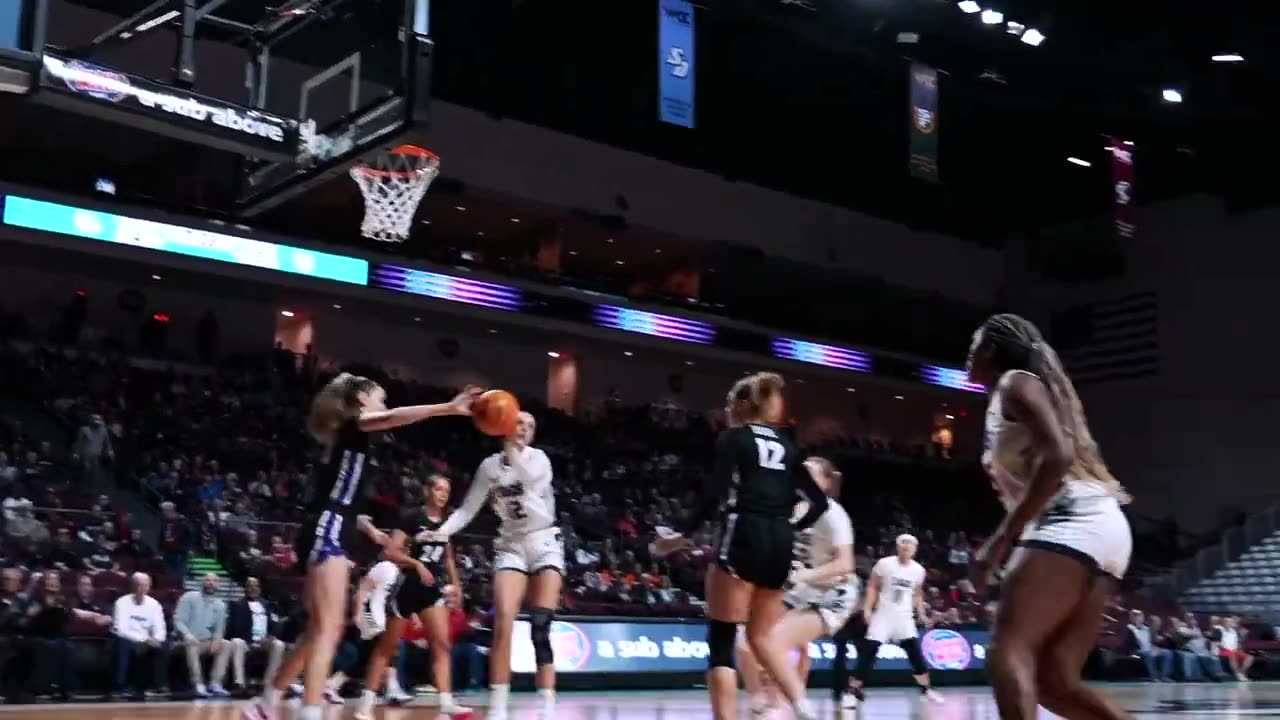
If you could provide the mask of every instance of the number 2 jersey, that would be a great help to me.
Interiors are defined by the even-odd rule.
[[[437,541],[434,535],[444,523],[425,516],[404,523],[403,531],[407,534],[408,550],[410,556],[422,563],[432,575],[435,581],[432,585],[425,585],[415,569],[404,569],[400,587],[394,598],[394,611],[397,617],[405,618],[420,613],[424,609],[440,604],[443,600],[443,588],[450,583],[447,561],[448,541]]]
[[[495,453],[481,462],[461,505],[441,528],[442,533],[452,535],[467,526],[479,511],[486,499],[491,499],[493,509],[500,521],[499,536],[507,538],[520,537],[554,527],[557,521],[554,496],[552,465],[544,451],[527,445],[515,454],[509,463],[506,452]]]

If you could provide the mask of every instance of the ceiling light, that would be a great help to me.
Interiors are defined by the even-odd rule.
[[[963,0],[958,3],[958,8],[963,12],[967,14],[973,14],[979,12],[981,8],[975,0]]]
[[[478,236],[483,237],[485,236],[485,232],[483,231],[477,231],[476,234]]]
[[[465,206],[458,205],[460,206],[455,206],[455,210],[459,211],[460,212],[464,212],[467,210]]]
[[[632,357],[634,353],[631,351],[624,351],[624,356],[628,357]]]
[[[1091,167],[1091,163],[1082,159],[1074,157],[1068,157],[1067,160],[1069,163],[1083,167]]]
[[[1036,47],[1040,46],[1046,39],[1044,35],[1034,28],[1026,30],[1021,37],[1021,41],[1026,44]]]
[[[1174,103],[1181,103],[1183,99],[1181,92],[1175,89],[1164,89],[1162,92],[1162,97],[1165,102]]]
[[[617,260],[616,259],[615,264],[620,265],[624,265],[624,261],[622,260]]]
[[[694,361],[688,360],[687,360],[683,363],[687,366],[694,366]]]
[[[986,9],[981,14],[981,19],[984,24],[991,25],[997,25],[1004,22],[1004,17],[1003,13],[992,9]]]
[[[576,256],[578,253],[575,251],[569,251],[569,253],[568,254],[572,256]]]
[[[332,305],[333,309],[339,310],[343,309],[341,304],[336,304],[336,303]]]
[[[431,220],[427,219],[421,220],[422,224],[429,225],[431,224]]]
[[[510,222],[515,223],[520,223],[521,219],[517,217],[512,217],[511,219],[510,217]]]
[[[151,277],[152,280],[157,281],[161,280],[162,278],[160,275],[156,274],[152,274]]]
[[[900,395],[896,395],[894,396],[896,400],[903,400],[904,398],[904,396]]]
[[[555,351],[548,351],[547,353],[548,357],[555,358],[559,358],[561,354]]]
[[[416,316],[412,319],[416,322],[421,322],[422,320],[423,319],[419,316]]]
[[[614,238],[607,238],[607,243],[609,243],[611,244],[615,242]]]
[[[1244,57],[1237,53],[1224,53],[1222,54],[1216,54],[1212,56],[1212,61],[1219,63],[1240,63],[1244,62]]]
[[[280,315],[287,318],[291,318],[295,317],[295,312],[288,310],[281,310]]]
[[[495,329],[489,329],[488,332],[490,334],[497,334],[499,330]]]
[[[1134,142],[1130,140],[1126,140],[1122,143],[1126,146],[1133,146]]]
[[[919,41],[919,34],[912,32],[901,32],[897,34],[896,39],[897,43],[902,44],[917,44]]]
[[[851,387],[847,387],[846,390],[847,392],[854,393],[856,392],[856,388]]]
[[[655,251],[654,249],[655,254],[661,254],[662,252],[663,251],[659,248],[655,248]]]
[[[945,416],[947,420],[954,420],[955,416],[951,414],[946,414]]]
[[[1010,34],[1016,36],[1021,36],[1027,29],[1024,24],[1013,21],[1006,22],[1006,31]]]

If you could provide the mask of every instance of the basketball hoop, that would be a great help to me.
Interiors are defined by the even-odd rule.
[[[401,145],[369,164],[357,164],[350,169],[349,173],[359,186],[365,201],[365,213],[361,226],[362,236],[384,242],[404,242],[410,234],[413,219],[419,204],[430,184],[439,175],[440,159],[434,153],[413,145]]]

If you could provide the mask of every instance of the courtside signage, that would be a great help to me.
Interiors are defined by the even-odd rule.
[[[359,285],[368,285],[369,263],[361,259],[251,239],[16,196],[10,195],[4,198],[3,221],[5,225],[105,242],[132,246],[157,251]]]

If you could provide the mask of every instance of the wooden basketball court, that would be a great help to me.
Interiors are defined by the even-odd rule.
[[[1257,683],[1249,684],[1147,684],[1106,686],[1106,690],[1138,718],[1174,718],[1185,720],[1204,718],[1280,718],[1280,684]],[[690,691],[651,692],[565,693],[560,700],[555,720],[679,720],[709,717],[705,693]],[[0,706],[0,716],[46,720],[239,720],[242,703],[212,701],[163,703]],[[944,705],[922,706],[916,693],[896,688],[872,691],[858,717],[867,720],[995,720],[998,716],[988,688],[946,688]],[[424,698],[407,707],[378,709],[378,720],[433,720],[438,716],[431,698]],[[526,694],[513,697],[512,720],[534,720],[534,697]],[[330,707],[325,720],[348,720],[353,712],[353,705]],[[468,698],[478,720],[484,719],[483,694]],[[822,717],[845,720],[822,695]],[[791,718],[788,710],[777,710],[772,718]],[[291,720],[293,713],[286,713],[280,720]],[[1057,717],[1045,712],[1043,718]]]

